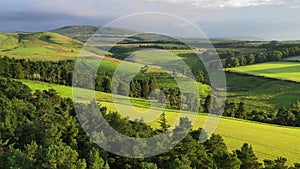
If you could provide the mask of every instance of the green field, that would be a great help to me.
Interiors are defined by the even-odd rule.
[[[228,69],[226,73],[228,91],[227,98],[235,103],[244,102],[247,111],[258,110],[273,112],[278,108],[283,106],[287,107],[299,100],[300,92],[300,85],[294,82],[300,82],[300,63],[292,62],[273,62]],[[84,56],[90,56],[86,65],[95,68],[100,57],[102,60],[99,71],[104,74],[108,71],[113,72],[121,65],[120,71],[123,76],[127,76],[130,72],[137,74],[135,78],[142,79],[152,75],[159,74],[156,78],[159,87],[167,86],[172,87],[178,87],[172,76],[160,73],[165,72],[172,74],[172,68],[176,69],[177,76],[181,78],[185,81],[190,78],[182,74],[182,64],[187,64],[192,71],[205,69],[197,55],[191,50],[156,50],[155,52],[148,49],[142,48],[139,46],[156,45],[162,47],[180,47],[180,45],[170,44],[151,43],[158,38],[150,34],[145,37],[142,37],[141,42],[146,41],[151,41],[149,43],[117,44],[115,53],[110,53],[114,58],[105,57],[100,44],[95,44],[95,46],[87,47],[87,53],[80,53]],[[274,159],[278,156],[282,156],[287,158],[290,165],[296,162],[300,162],[300,128],[286,127],[266,124],[224,117],[222,118],[215,133],[222,135],[230,150],[235,150],[240,148],[244,142],[252,145],[257,155],[260,159]],[[56,31],[67,36],[47,32],[43,33],[0,33],[0,55],[5,55],[11,57],[45,61],[56,61],[70,59],[75,60],[79,55],[84,43],[77,40],[85,41],[89,35],[100,27],[88,27],[83,35],[75,33],[67,29]],[[153,116],[158,117],[163,109],[157,108],[149,111],[152,101],[136,98],[130,98],[127,103],[127,97],[100,92],[95,92],[96,100],[102,105],[113,111],[123,110],[119,111],[124,117],[128,117],[133,120],[143,117],[146,122]],[[62,97],[72,98],[72,88],[67,86],[31,81],[21,81],[34,90],[47,90],[53,87]],[[166,114],[167,118],[170,123],[175,123],[178,114],[178,110],[166,109]],[[197,83],[201,95],[204,99],[210,91],[209,85]],[[204,114],[199,114],[194,127],[197,128],[202,127],[208,117]],[[252,53],[266,49],[254,48],[240,48],[236,50],[242,53]],[[86,89],[78,89],[78,92],[88,99],[94,96],[92,92]],[[149,65],[149,70],[145,74],[137,73],[145,65]],[[159,127],[156,118],[148,123],[155,128]],[[115,59],[116,58],[124,59],[127,55],[132,55],[128,62]],[[130,37],[129,42],[137,41],[134,37]],[[226,52],[232,48],[219,48]],[[197,49],[200,54],[207,49]],[[119,34],[117,38],[123,37],[126,34]],[[205,82],[209,82],[208,76],[205,76]],[[111,30],[113,34],[121,30]],[[133,111],[131,104],[136,108]],[[188,114],[183,114],[180,116],[188,116]],[[113,36],[112,38],[107,40],[115,40]],[[172,41],[172,39],[166,39],[166,41]],[[112,45],[108,41],[106,45]],[[68,37],[79,39],[74,40]],[[118,99],[113,101],[113,97]]]
[[[118,75],[122,74],[127,75],[136,75],[135,78],[140,79],[149,78],[152,74],[152,73],[156,74],[162,72],[166,74],[156,76],[157,85],[160,87],[178,87],[178,85],[174,78],[169,75],[173,73],[170,70],[170,68],[181,67],[184,62],[181,57],[176,57],[172,52],[167,54],[174,56],[169,59],[160,59],[162,58],[166,58],[166,51],[157,51],[152,54],[150,54],[154,52],[147,50],[135,53],[135,62],[130,62],[118,60],[113,58],[105,57],[101,59],[97,58],[87,58],[83,61],[88,65],[94,68],[94,69],[98,67],[98,71],[104,74],[106,71],[114,72],[114,74],[117,69],[119,73]],[[206,97],[211,90],[209,85],[197,82],[195,83],[198,87],[199,93],[202,97]],[[177,78],[188,90],[190,83],[190,78],[186,77],[179,73],[177,73]],[[149,65],[149,69],[146,74],[139,73],[140,69],[145,65]],[[77,62],[80,63],[80,60]]]
[[[259,77],[240,74],[238,73],[232,73],[226,72],[227,86],[227,95],[228,99],[236,101],[236,102],[241,101],[245,103],[247,107],[247,110],[255,110],[262,111],[260,110],[274,111],[274,108],[287,107],[299,100],[300,100],[300,85],[294,82],[290,82]]]
[[[253,75],[257,76],[261,76],[278,79],[287,80],[298,82],[300,82],[300,63],[290,62],[271,62],[267,63],[257,64],[252,65],[233,68],[227,69],[232,72],[244,73]]]
[[[239,149],[245,141],[253,146],[255,152],[260,159],[274,159],[278,156],[282,156],[288,159],[288,164],[292,164],[300,161],[300,128],[287,127],[265,124],[229,118],[222,118],[215,133],[222,135],[230,150]],[[52,88],[58,91],[59,94],[65,97],[72,97],[72,88],[67,86],[58,85],[39,82],[27,81],[22,82],[34,90],[46,90]],[[131,112],[132,107],[125,103],[120,102],[115,105],[111,100],[111,95],[106,93],[96,92],[96,98],[102,105],[107,106],[109,110],[116,110],[116,105],[122,108],[122,110],[127,109]],[[140,111],[144,112],[148,110],[149,101],[141,99],[131,99],[133,105]],[[176,110],[166,110],[166,115],[169,122],[174,122],[178,114]],[[199,115],[194,126],[196,128],[202,127],[207,117],[204,113]],[[158,123],[154,121],[149,123],[154,127],[158,127]],[[157,113],[162,112],[159,110],[152,110],[152,113]],[[84,93],[86,89],[80,89]],[[121,98],[125,96],[116,96]],[[137,117],[135,114],[129,114]]]
[[[78,56],[83,46],[83,43],[65,36],[54,33],[45,32],[43,33],[0,33],[0,55],[5,56],[17,58],[27,59],[34,60],[51,61],[55,61],[71,59],[76,59]]]

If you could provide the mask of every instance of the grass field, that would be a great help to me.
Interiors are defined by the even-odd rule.
[[[273,125],[259,123],[242,120],[227,118],[222,118],[215,133],[222,135],[229,149],[232,150],[238,149],[246,142],[251,144],[260,160],[265,159],[274,159],[278,156],[282,156],[287,158],[290,165],[300,161],[300,128],[285,127]],[[39,82],[27,81],[22,82],[34,90],[46,90],[52,88],[58,91],[59,94],[65,97],[72,97],[72,88],[67,86],[58,85]],[[111,102],[111,95],[106,93],[96,92],[96,98],[102,105],[107,106],[109,110],[116,111],[116,105],[122,108],[122,110],[127,109],[129,113],[133,111],[130,105],[123,103],[119,103],[115,104]],[[142,99],[131,99],[132,103],[139,111],[146,112],[150,102]],[[196,128],[202,127],[206,120],[207,116],[203,114],[199,114],[194,126]],[[176,110],[166,110],[166,115],[169,122],[174,122],[178,114]],[[155,121],[149,122],[154,128],[158,127],[158,123]],[[159,115],[160,110],[152,110],[155,114]],[[125,96],[117,96],[121,98]],[[79,89],[84,91],[86,89]]]
[[[83,45],[80,41],[74,40],[64,36],[54,33],[45,32],[43,33],[4,33],[0,33],[0,55],[17,58],[29,59],[34,60],[41,60],[45,61],[49,60],[52,61],[56,61],[70,59],[76,59],[80,52]]]
[[[287,80],[298,82],[300,82],[300,63],[290,62],[270,62],[268,63],[256,64],[252,65],[233,68],[228,69],[228,70],[233,72],[244,73],[258,76],[262,76],[272,78],[278,79]]]
[[[288,107],[292,104],[299,100],[300,100],[300,84],[284,81],[271,79],[267,79],[262,77],[250,76],[237,73],[232,73],[226,72],[227,86],[227,95],[228,99],[236,101],[241,101],[245,102],[248,110],[267,110],[274,111],[274,108],[284,107]]]
[[[166,73],[172,74],[172,69],[176,67],[176,66],[180,68],[184,62],[181,60],[182,58],[175,57],[177,56],[167,57],[172,59],[161,59],[166,57],[166,52],[161,50],[161,53],[156,51],[154,55],[150,53],[154,52],[146,50],[136,53],[134,59],[136,59],[135,63],[131,62],[123,61],[112,58],[104,57],[100,59],[98,58],[90,58],[84,59],[84,62],[91,67],[96,68],[98,67],[100,72],[104,73],[108,71],[115,73],[116,70],[118,70],[118,75],[130,76],[135,75],[135,79],[140,79],[149,78],[153,72],[154,73],[164,72],[166,74],[156,76],[157,85],[160,87],[178,87],[178,85],[174,78]],[[199,94],[203,97],[206,97],[211,90],[209,86],[205,84],[197,82],[196,84],[199,90]],[[177,75],[177,80],[181,82],[186,89],[190,89],[190,78],[189,78],[179,73]],[[144,74],[139,73],[141,68],[145,66],[145,65],[149,65],[149,70]],[[175,55],[171,53],[168,53],[168,55]]]

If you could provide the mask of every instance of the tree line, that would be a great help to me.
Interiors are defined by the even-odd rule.
[[[222,115],[228,117],[244,119],[254,121],[272,124],[276,124],[286,126],[291,126],[300,127],[300,102],[298,101],[290,106],[291,107],[283,107],[273,111],[268,112],[261,110],[259,111],[255,110],[251,111],[247,111],[247,108],[245,107],[245,103],[241,102],[235,102],[229,101],[228,98],[224,104],[224,111]],[[211,97],[209,94],[205,100],[203,107],[205,112],[208,113],[210,109],[215,109],[219,106],[215,105],[211,108]]]
[[[34,80],[71,86],[75,61],[61,61],[57,62],[47,61],[33,61],[22,59],[16,59],[5,57],[0,57],[0,75],[10,78]],[[159,89],[159,92],[155,93],[155,99],[161,103],[166,103],[166,107],[177,109],[181,108],[185,110],[200,111],[209,112],[211,102],[210,101],[211,96],[207,96],[204,102],[197,100],[195,95],[191,93],[181,93],[178,87],[159,87],[156,80],[156,74],[144,72],[142,80],[138,78],[132,80],[129,85],[129,96],[137,98],[148,98],[152,90]],[[242,102],[238,103],[226,101],[225,105],[224,116],[232,117],[268,123],[290,126],[300,126],[300,108],[294,105],[290,108],[283,108],[273,111],[275,112],[255,111],[247,112],[247,110]],[[109,93],[112,92],[112,73],[108,71],[104,73],[100,72],[97,73],[95,81],[95,90]],[[120,78],[114,90],[120,95],[126,95],[126,86],[123,80]],[[200,82],[204,80],[204,73],[201,71],[194,72],[196,80]],[[89,73],[81,72],[82,79],[92,78]],[[85,87],[91,89],[94,87],[83,84],[76,84],[79,87]],[[83,83],[87,80],[79,80]]]
[[[52,61],[33,61],[22,59],[17,59],[6,57],[5,56],[0,58],[0,75],[10,78],[33,80],[64,85],[80,87],[110,93],[113,91],[120,95],[126,95],[126,85],[123,79],[118,79],[116,84],[112,85],[112,78],[113,74],[109,71],[104,72],[98,71],[96,75],[94,87],[87,79],[92,79],[93,77],[88,68],[84,68],[82,71],[77,73],[77,78],[73,83],[73,72],[75,65],[75,61],[69,60],[56,62]],[[196,102],[194,94],[184,94],[177,88],[159,86],[156,80],[156,76],[161,76],[154,73],[147,73],[146,71],[139,73],[143,75],[143,78],[136,78],[131,81],[129,85],[129,96],[137,98],[148,98],[152,90],[159,89],[162,93],[158,93],[156,98],[160,100],[160,102],[166,101],[166,106],[170,108],[180,109],[181,100],[183,97],[184,109],[190,109],[195,110],[199,101]],[[197,81],[204,81],[204,74],[201,70],[194,73]],[[164,94],[166,97],[165,101],[163,98]],[[163,76],[169,75],[165,73]]]
[[[57,92],[53,90],[32,92],[28,87],[19,82],[4,77],[0,77],[0,100],[1,104],[0,117],[0,158],[1,168],[21,168],[28,169],[34,168],[41,169],[55,168],[66,169],[95,169],[124,168],[128,169],[139,168],[158,169],[156,168],[185,169],[195,168],[198,169],[215,169],[219,168],[230,169],[257,169],[261,168],[270,169],[295,169],[300,168],[300,164],[289,167],[286,164],[287,159],[282,157],[272,160],[266,159],[263,164],[259,162],[251,146],[245,143],[239,150],[229,151],[221,136],[217,135],[213,135],[205,142],[201,145],[198,141],[201,129],[195,130],[191,130],[191,123],[188,118],[181,118],[178,126],[171,130],[168,136],[177,135],[185,131],[189,131],[189,134],[178,144],[172,149],[163,154],[148,158],[125,158],[108,152],[97,146],[87,135],[79,123],[75,111],[74,106],[78,106],[84,112],[92,105],[84,103],[73,104],[71,99],[63,98],[57,95]],[[97,109],[101,112],[108,123],[116,130],[128,136],[147,138],[158,134],[166,130],[169,126],[168,122],[163,114],[158,122],[160,125],[159,129],[154,129],[143,123],[138,123],[141,119],[135,122],[123,117],[116,112],[110,112],[105,107],[99,106]],[[95,123],[93,115],[88,113],[84,113],[81,117],[87,119],[89,125],[95,129],[100,136],[105,134],[102,123]],[[102,140],[107,142],[116,141],[114,136],[106,135],[107,140]],[[163,145],[164,140],[160,140],[162,142],[153,148],[159,149],[159,145]],[[136,145],[128,145],[130,149]],[[133,150],[139,153],[143,153],[136,149]]]
[[[242,66],[254,64],[259,63],[276,61],[280,61],[281,59],[291,57],[300,55],[300,47],[299,47],[295,46],[297,47],[292,47],[280,49],[273,50],[263,51],[256,53],[247,54],[238,56],[237,55],[233,56],[229,55],[221,59],[221,61],[223,65],[224,68],[228,68]]]

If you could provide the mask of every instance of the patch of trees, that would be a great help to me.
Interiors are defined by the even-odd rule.
[[[216,48],[249,48],[249,47],[253,48],[256,46],[252,44],[254,43],[250,41],[230,41],[228,42],[213,42],[213,46]]]
[[[72,85],[72,79],[75,62],[73,61],[61,61],[57,62],[43,61],[32,61],[21,59],[14,59],[6,57],[0,57],[0,75],[10,78],[36,80],[46,82],[67,85]],[[181,93],[179,89],[174,87],[159,87],[156,81],[155,74],[144,73],[144,77],[141,79],[138,78],[131,81],[129,87],[129,96],[139,98],[148,98],[151,92],[158,88],[161,92],[155,93],[156,100],[161,103],[165,103],[168,108],[191,110],[193,111],[202,110],[208,113],[210,106],[210,97],[206,99],[202,105],[201,100],[197,100],[195,95],[188,93]],[[300,126],[300,110],[293,108],[282,108],[275,112],[271,112],[257,111],[247,112],[244,103],[236,103],[226,101],[225,106],[224,115],[226,116],[245,119],[267,123],[270,123],[289,126]],[[98,72],[95,81],[95,90],[110,93],[112,90],[112,73],[108,71],[104,73]],[[89,73],[81,72],[81,78],[80,83],[74,85],[82,87],[93,89],[93,87],[85,84],[87,78],[92,78]],[[126,87],[122,79],[120,78],[115,90],[121,95],[125,95]],[[194,74],[197,81],[202,82],[204,81],[204,73],[201,71],[195,71]]]
[[[10,78],[23,79],[36,80],[45,82],[54,83],[65,85],[72,85],[72,74],[74,69],[75,61],[60,61],[56,62],[50,61],[33,61],[22,59],[18,59],[10,58],[3,56],[5,57],[0,57],[0,75],[6,77]]]
[[[53,90],[32,92],[28,87],[19,82],[2,77],[0,77],[0,100],[1,106],[0,115],[0,160],[1,168],[20,168],[29,169],[34,168],[39,169],[50,168],[73,169],[88,169],[100,168],[104,169],[115,168],[148,168],[152,169],[163,168],[182,168],[187,169],[192,168],[207,169],[211,168],[215,169],[220,168],[235,169],[263,168],[263,164],[259,163],[251,146],[245,143],[241,149],[232,152],[228,151],[227,147],[220,135],[212,135],[205,143],[201,144],[198,141],[201,129],[191,131],[191,122],[186,118],[181,118],[179,125],[172,129],[167,137],[165,141],[172,141],[169,137],[173,135],[179,134],[183,131],[190,131],[188,135],[178,144],[172,149],[163,154],[149,158],[126,158],[107,152],[93,143],[84,131],[78,121],[74,107],[77,106],[84,112],[92,105],[80,103],[74,105],[70,99],[62,98]],[[155,130],[146,124],[124,118],[119,114],[115,112],[110,112],[104,107],[97,108],[109,124],[116,130],[128,136],[145,138],[154,136],[166,130],[169,126],[168,122],[163,114],[159,120],[160,128]],[[115,141],[115,137],[104,132],[105,126],[101,123],[95,123],[93,114],[83,113],[81,117],[88,120],[87,125],[91,125],[100,138],[104,133],[107,139],[103,142]],[[286,169],[286,159],[281,156],[274,160],[264,160],[264,165],[266,169]],[[144,153],[139,150],[135,149],[135,145],[128,145],[127,148],[132,149],[137,152]],[[295,164],[291,169],[299,168],[299,164]],[[157,146],[153,148],[159,149],[161,147]],[[163,145],[159,141],[157,145]]]
[[[152,48],[157,49],[172,50],[190,50],[190,47],[183,45],[172,45],[168,44],[164,45],[160,44],[151,44],[149,45],[139,45],[140,48]]]
[[[290,47],[288,48],[278,49],[276,50],[264,51],[257,53],[249,54],[238,56],[229,56],[225,58],[221,59],[221,61],[223,65],[224,68],[228,68],[241,66],[254,64],[257,63],[269,62],[274,61],[278,61],[282,59],[282,58],[286,58],[300,55],[300,47]]]
[[[295,102],[297,103],[293,104],[288,108],[285,107],[281,108],[280,108],[274,112],[266,113],[268,112],[260,111],[253,111],[248,113],[248,118],[249,120],[253,120],[261,122],[271,123],[280,125],[289,126],[293,126],[300,127],[300,102]]]
[[[61,61],[57,62],[47,61],[33,61],[22,59],[16,59],[5,57],[0,57],[0,75],[10,78],[34,80],[65,85],[72,86],[73,74],[75,63],[75,61]],[[159,74],[151,73],[147,73],[148,66],[143,72],[139,72],[144,76],[141,78],[136,78],[131,81],[129,87],[129,96],[139,98],[148,98],[152,90],[159,89],[164,93],[157,93],[160,102],[164,101],[159,97],[166,96],[166,107],[179,109],[183,97],[184,109],[190,109],[195,110],[197,103],[194,96],[191,94],[181,94],[179,88],[163,87],[158,87],[156,80],[156,76],[160,76]],[[93,76],[90,72],[88,65],[82,69],[82,71],[77,73],[77,77],[73,84],[74,86],[79,87],[86,88],[109,93],[112,91],[112,87],[116,88],[117,94],[124,95],[126,94],[126,86],[123,79],[118,79],[116,83],[112,86],[112,78],[113,74],[109,71],[105,72],[97,72],[94,86],[90,83]],[[204,73],[201,71],[194,71],[195,79],[200,82],[204,82]],[[85,66],[84,64],[80,66]]]
[[[286,126],[293,126],[300,127],[300,102],[298,101],[290,106],[289,108],[284,107],[277,110],[274,110],[274,112],[267,112],[262,110],[260,111],[255,110],[251,111],[247,111],[247,108],[243,102],[231,102],[227,99],[224,106],[224,110],[223,115],[224,116],[243,119],[260,122],[266,123],[275,124]],[[203,106],[204,107],[204,111],[208,113],[211,108],[211,104],[210,97],[212,96],[207,96],[207,97]]]
[[[136,80],[132,80],[130,83],[129,97],[143,98],[147,98],[149,97],[151,92],[153,92],[152,95],[152,99],[154,99],[158,102],[166,105],[167,108],[182,109],[186,110],[199,111],[199,103],[200,103],[199,99],[197,99],[196,95],[191,93],[182,93],[179,88],[159,87],[158,86],[155,77],[151,77],[150,79]],[[123,85],[119,85],[118,92],[118,94],[124,94],[121,92],[125,90],[120,87]]]

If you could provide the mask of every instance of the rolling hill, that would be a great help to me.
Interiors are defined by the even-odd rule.
[[[98,30],[102,28],[102,26],[95,26],[79,25],[75,25],[73,26],[67,26],[55,29],[50,31],[56,33],[67,36],[71,38],[76,39],[83,42],[86,42],[90,36],[97,32]],[[121,37],[125,36],[124,35],[136,33],[142,33],[139,31],[131,30],[120,28],[105,27],[105,30],[107,34],[112,36],[112,38]]]
[[[42,60],[44,61],[49,60],[54,61],[70,59],[75,59],[79,55],[80,51],[84,44],[81,42],[62,35],[50,32],[41,32],[39,33],[0,33],[0,55],[5,56],[17,58],[29,59],[34,60]]]

